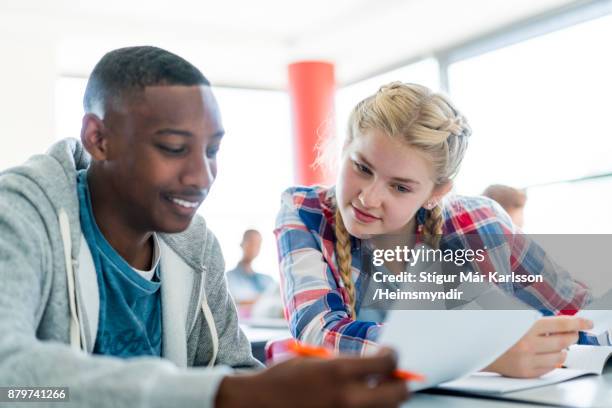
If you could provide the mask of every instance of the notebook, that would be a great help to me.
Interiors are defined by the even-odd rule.
[[[562,382],[587,375],[601,375],[606,365],[612,357],[612,347],[604,346],[595,346],[575,345],[570,347],[567,359],[564,365],[567,368],[556,369],[538,378],[532,379],[521,379],[504,377],[496,373],[482,372],[472,374],[454,381],[443,383],[438,387],[442,389],[467,393],[487,394],[496,395],[535,388]]]

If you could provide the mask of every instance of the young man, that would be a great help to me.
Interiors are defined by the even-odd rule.
[[[238,327],[235,308],[226,289],[223,261],[219,245],[202,218],[194,214],[211,187],[217,172],[216,155],[224,132],[215,98],[205,77],[192,65],[176,55],[154,47],[130,47],[109,52],[97,63],[86,87],[81,142],[66,139],[52,146],[47,154],[34,156],[23,165],[0,173],[0,370],[0,386],[39,387],[68,386],[70,399],[66,406],[90,407],[327,406],[340,402],[347,406],[396,406],[407,397],[405,384],[390,378],[396,363],[389,352],[368,359],[346,358],[332,360],[296,359],[259,372],[236,375],[233,368],[257,368],[260,364],[251,356],[249,342]],[[63,406],[49,401],[48,406]]]
[[[250,310],[250,308],[265,291],[276,285],[275,282],[267,275],[256,272],[253,268],[252,263],[259,254],[262,241],[262,237],[258,230],[250,229],[244,232],[241,243],[242,255],[241,259],[234,269],[227,272],[227,280],[229,290],[238,306],[244,308],[245,312]]]

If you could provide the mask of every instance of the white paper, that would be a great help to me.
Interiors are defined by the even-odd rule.
[[[612,347],[596,346],[575,345],[570,347],[564,369],[556,369],[538,378],[532,379],[521,379],[504,377],[496,373],[480,372],[452,381],[440,384],[439,388],[470,393],[487,394],[500,394],[524,390],[562,382],[586,375],[593,374],[601,375],[606,364],[612,355]]]
[[[565,367],[582,370],[596,374],[601,375],[606,364],[612,355],[612,347],[606,346],[572,345],[574,346],[570,346],[567,358],[564,364]]]
[[[532,379],[521,379],[504,377],[496,373],[481,372],[453,381],[441,384],[439,388],[470,393],[487,394],[500,394],[524,390],[548,385],[558,383],[582,376],[592,374],[583,370],[565,369],[556,369],[538,378]]]
[[[399,367],[422,374],[427,378],[424,383],[415,382],[409,383],[412,391],[431,387],[466,375],[484,368],[518,341],[541,315],[534,310],[391,310],[378,342],[394,349],[399,353]]]

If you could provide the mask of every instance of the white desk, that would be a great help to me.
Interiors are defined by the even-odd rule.
[[[286,338],[290,338],[292,333],[286,328],[272,328],[254,327],[240,324],[240,327],[245,334],[249,340],[251,344],[258,343],[265,343],[270,340],[276,340]]]
[[[284,325],[278,325],[271,324],[267,325],[263,324],[254,325],[240,324],[240,327],[250,342],[253,355],[260,361],[265,364],[265,346],[268,341],[273,340],[278,340],[292,337],[291,334],[285,323]]]
[[[425,408],[436,407],[465,408],[516,408],[540,406],[572,407],[583,408],[589,407],[606,408],[612,408],[612,364],[608,364],[602,376],[587,376],[564,382],[544,387],[504,394],[504,396],[521,400],[521,402],[486,399],[459,396],[437,395],[416,392],[403,408]]]

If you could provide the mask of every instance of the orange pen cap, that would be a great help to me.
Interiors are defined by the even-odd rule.
[[[289,350],[300,356],[321,358],[326,359],[333,358],[334,354],[329,350],[323,347],[318,347],[305,344],[295,340],[290,342],[288,346]],[[420,374],[405,370],[396,369],[393,374],[396,378],[408,381],[416,381],[421,382],[425,381],[425,377]]]

